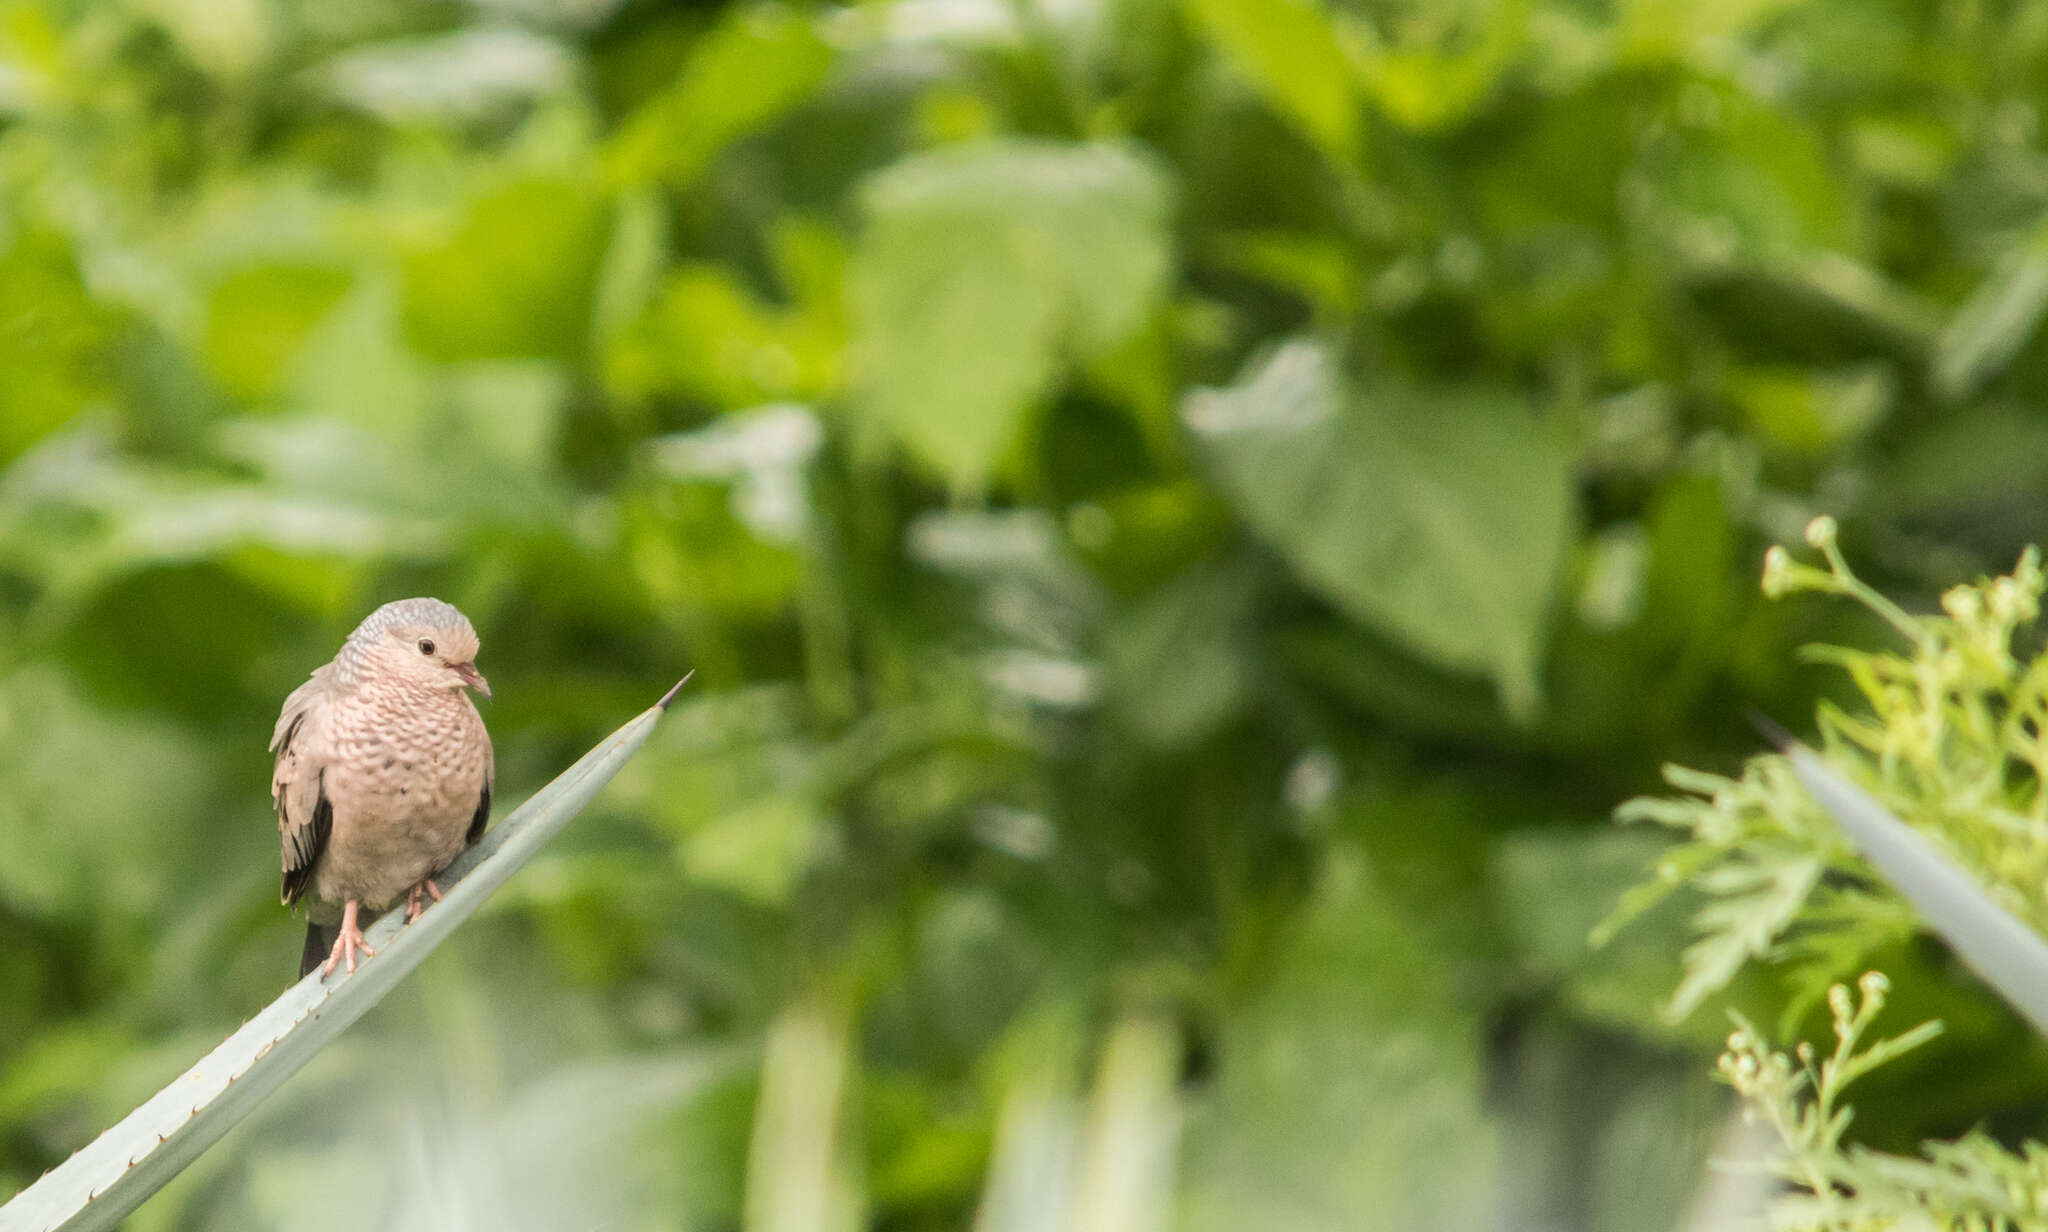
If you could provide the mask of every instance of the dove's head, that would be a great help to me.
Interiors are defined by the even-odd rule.
[[[358,681],[366,674],[414,681],[427,687],[457,690],[470,687],[490,698],[490,686],[474,665],[480,642],[470,622],[457,608],[437,599],[423,597],[395,601],[378,608],[354,630],[336,662],[345,678]]]

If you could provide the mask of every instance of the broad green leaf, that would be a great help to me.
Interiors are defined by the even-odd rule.
[[[835,55],[807,18],[782,6],[735,5],[722,22],[695,45],[675,81],[628,118],[606,152],[607,171],[617,183],[633,184],[659,178],[680,184],[691,180],[731,141],[768,124],[807,100],[825,80]]]
[[[1253,1001],[1226,1018],[1217,1047],[1218,1076],[1209,1099],[1195,1108],[1184,1162],[1186,1227],[1193,1232],[1254,1227],[1290,1232],[1362,1226],[1393,1228],[1475,1228],[1495,1206],[1493,1187],[1499,1143],[1482,1103],[1482,1041],[1478,1022],[1452,998],[1427,934],[1375,892],[1379,874],[1355,849],[1340,846],[1328,854],[1305,918],[1270,963],[1271,981]]]
[[[429,368],[401,337],[399,291],[390,278],[375,277],[363,279],[315,326],[297,352],[280,397],[293,409],[387,435],[390,439],[414,443],[422,436],[433,395]]]
[[[187,730],[141,715],[95,709],[89,696],[49,666],[39,665],[0,677],[0,908],[22,918],[75,919],[90,915],[142,918],[170,907],[175,870],[159,857],[162,848],[199,840],[199,826],[173,823],[199,815],[208,786],[204,749]]]
[[[19,4],[0,14],[0,111],[30,114],[50,102],[60,88],[59,82],[66,68],[66,48],[53,11]]]
[[[823,398],[838,391],[845,340],[839,324],[806,305],[784,309],[762,302],[727,267],[693,262],[674,267],[650,309],[613,339],[605,358],[611,385],[630,398],[670,389],[732,410],[771,401]]]
[[[48,431],[64,424],[89,402],[104,395],[106,383],[103,358],[114,337],[114,314],[87,293],[74,255],[53,235],[33,233],[7,234],[5,214],[0,214],[0,370],[8,375],[0,384],[0,463],[4,463]]]
[[[675,390],[734,410],[764,402],[836,398],[843,384],[847,341],[844,277],[846,242],[837,230],[816,222],[790,217],[778,221],[767,238],[783,303],[768,303],[729,268],[709,262],[685,262],[671,268],[661,283],[658,247],[649,253],[646,284],[633,294],[640,302],[629,318],[600,302],[599,328],[607,382],[623,397],[632,399]],[[630,215],[623,212],[608,274],[617,273]],[[607,293],[621,290],[616,280],[606,286]]]
[[[1255,679],[1255,667],[1242,633],[1250,621],[1253,595],[1249,580],[1240,574],[1203,570],[1178,578],[1122,615],[1108,630],[1104,652],[1110,698],[1117,714],[1148,743],[1167,750],[1195,744],[1232,716],[1248,697]]]
[[[1326,317],[1340,319],[1357,308],[1363,272],[1354,252],[1336,235],[1256,230],[1223,234],[1212,239],[1212,260],[1227,268],[1297,295]]]
[[[1825,145],[1810,127],[1734,88],[1713,90],[1700,83],[1690,95],[1691,107],[1680,109],[1671,140],[1662,148],[1652,147],[1651,166],[1659,193],[1687,220],[1686,242],[1710,246],[1731,245],[1739,252],[1776,258],[1782,254],[1844,249],[1849,243],[1852,200]]]
[[[674,484],[656,509],[631,508],[624,527],[626,552],[642,586],[667,602],[736,617],[763,617],[786,611],[803,578],[803,562],[792,546],[751,534],[727,490],[709,483]]]
[[[1383,787],[1339,795],[1320,808],[1332,829],[1357,836],[1356,843],[1372,872],[1372,883],[1388,915],[1402,919],[1415,936],[1426,938],[1443,987],[1467,1004],[1491,1002],[1515,974],[1519,956],[1509,944],[1488,867],[1497,842],[1490,830],[1504,813],[1515,816],[1519,807],[1500,793],[1447,782]],[[1289,794],[1312,800],[1298,776],[1307,766],[1297,766],[1288,783]]]
[[[1877,489],[1887,510],[1912,519],[1967,519],[1975,523],[2005,527],[2009,543],[2048,536],[2048,424],[2031,405],[1989,403],[1954,407],[1907,438],[1880,474]]]
[[[609,342],[638,317],[653,294],[671,254],[669,228],[658,193],[652,189],[622,193],[618,200],[612,234],[604,256],[594,296],[592,329],[594,343],[601,345]]]
[[[1916,112],[1859,116],[1848,129],[1848,148],[1857,173],[1893,188],[1912,192],[1938,193],[1953,177],[1961,143],[1958,133],[1937,117]]]
[[[1313,0],[1182,0],[1195,23],[1252,84],[1269,105],[1340,164],[1355,162],[1361,146],[1362,110],[1359,93],[1334,14]]]
[[[814,514],[806,469],[824,442],[824,429],[810,409],[795,404],[780,404],[729,415],[696,432],[676,434],[653,441],[657,467],[679,479],[708,479],[732,484],[731,511],[757,538],[788,545],[801,542]]]
[[[1496,1038],[1488,1105],[1501,1120],[1503,1209],[1526,1216],[1505,1226],[1593,1232],[1675,1232],[1696,1227],[1765,1226],[1763,1219],[1747,1220],[1733,1193],[1707,1206],[1693,1193],[1716,1181],[1733,1182],[1761,1196],[1778,1183],[1765,1169],[1734,1164],[1726,1129],[1730,1120],[1725,1089],[1698,1060],[1726,1037],[1728,1022],[1717,1018],[1710,1038],[1691,1048],[1643,1048],[1624,1039],[1576,1031],[1556,1019],[1534,1014]],[[1709,1210],[1712,1216],[1695,1224],[1681,1214]]]
[[[1866,435],[1887,413],[1898,392],[1887,370],[1874,364],[1836,371],[1794,366],[1745,366],[1728,373],[1727,390],[1762,442],[1797,454],[1820,455]]]
[[[680,860],[684,870],[695,883],[717,886],[766,905],[782,905],[810,863],[822,828],[815,808],[803,796],[793,793],[766,797],[729,808],[709,824],[689,835],[680,846]]]
[[[215,78],[231,83],[247,79],[262,69],[281,47],[283,30],[282,10],[270,0],[222,0],[218,3],[192,4],[147,0],[136,7],[158,23],[186,59]]]
[[[1725,234],[1679,260],[1680,275],[1726,335],[1746,351],[1807,363],[1864,359],[1875,353],[1919,364],[1930,355],[1941,323],[1939,313],[1923,298],[1861,262],[1830,251],[1805,257],[1776,255],[1753,260],[1742,257],[1737,248],[1721,246]],[[1713,225],[1693,235],[1717,233]]]
[[[315,327],[349,288],[347,272],[329,267],[288,264],[259,265],[237,271],[214,285],[208,305],[201,351],[213,376],[228,393],[256,402],[276,394]]]
[[[1726,1020],[1717,1012],[1695,1014],[1683,1020],[1644,1014],[1644,1007],[1659,1003],[1682,978],[1680,954],[1688,939],[1689,926],[1683,902],[1666,898],[1595,947],[1591,939],[1615,905],[1655,864],[1666,843],[1657,836],[1611,828],[1575,829],[1531,828],[1506,837],[1493,852],[1489,867],[1497,924],[1518,956],[1524,977],[1555,988],[1564,1008],[1584,1021],[1661,1044],[1684,1043],[1710,1048],[1726,1030]]]
[[[1509,711],[1527,718],[1536,710],[1546,628],[1575,517],[1568,457],[1543,424],[1512,396],[1488,391],[1380,389],[1353,395],[1320,345],[1296,339],[1259,363],[1234,387],[1197,392],[1184,406],[1183,417],[1204,448],[1227,495],[1253,529],[1280,552],[1308,583],[1342,610],[1444,667],[1492,676]]]
[[[2001,258],[1994,270],[1960,307],[1937,339],[1931,374],[1934,390],[1944,399],[1954,401],[1968,397],[2004,369],[2023,345],[2037,334],[2044,312],[2048,312],[2048,225],[2031,234]]]
[[[0,486],[0,557],[16,575],[33,579],[42,588],[33,615],[34,625],[52,631],[65,629],[107,586],[143,570],[161,566],[204,566],[213,561],[231,561],[249,548],[303,557],[364,558],[447,549],[387,481],[384,451],[354,452],[362,438],[330,424],[325,434],[291,421],[265,419],[245,422],[218,440],[259,467],[280,466],[272,482],[222,481],[217,474],[148,462],[120,453],[92,431],[74,431],[53,439],[12,465]],[[306,479],[345,471],[354,488],[306,483]]]
[[[482,361],[448,370],[448,400],[457,431],[462,434],[461,452],[472,452],[511,468],[542,472],[550,461],[568,398],[570,381],[562,366],[547,360]]]
[[[1426,50],[1409,50],[1373,57],[1365,77],[1374,100],[1382,110],[1406,128],[1423,132],[1440,131],[1468,119],[1492,91],[1507,66],[1506,56],[1490,46],[1462,55],[1445,55]]]
[[[1327,619],[1278,631],[1273,644],[1290,668],[1317,688],[1404,732],[1434,738],[1509,747],[1528,735],[1503,715],[1496,690],[1487,679],[1449,672],[1408,655],[1387,640],[1339,620]]]
[[[1397,39],[1391,46],[1371,48],[1362,58],[1361,79],[1368,95],[1387,116],[1408,129],[1426,132],[1442,130],[1467,120],[1488,97],[1523,46],[1529,5],[1522,0],[1500,0],[1496,3],[1448,6],[1447,16],[1436,22],[1416,24],[1422,32],[1418,37]]]
[[[1119,145],[1006,140],[945,149],[904,160],[874,176],[861,192],[865,227],[850,272],[850,294],[863,373],[863,404],[922,459],[963,488],[978,486],[1018,434],[1032,405],[1051,391],[1065,364],[1114,345],[1142,323],[1165,289],[1169,268],[1167,184],[1148,162]]]
[[[597,276],[608,239],[611,216],[607,203],[589,186],[567,179],[538,177],[512,181],[473,200],[456,228],[441,241],[415,247],[404,260],[404,319],[407,338],[428,358],[443,360],[535,356],[576,357],[586,345]]]
[[[362,46],[313,68],[310,77],[327,96],[391,122],[479,120],[508,105],[530,101],[561,89],[573,79],[573,62],[561,43],[517,27],[504,25]]]
[[[87,1232],[114,1227],[186,1167],[392,989],[583,808],[647,739],[674,697],[675,691],[619,729],[499,823],[443,875],[444,899],[408,926],[401,912],[388,912],[366,931],[377,954],[352,973],[308,974],[189,1070],[117,1124],[0,1208],[0,1227],[23,1232]]]
[[[1626,0],[1620,6],[1615,36],[1618,54],[1626,61],[1668,59],[1683,61],[1695,58],[1704,64],[1715,63],[1716,48],[1802,4],[1803,0]]]

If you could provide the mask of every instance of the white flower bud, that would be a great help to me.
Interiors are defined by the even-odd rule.
[[[1774,598],[1782,596],[1789,589],[1789,572],[1792,564],[1789,555],[1781,545],[1773,545],[1765,554],[1761,586],[1765,597]]]

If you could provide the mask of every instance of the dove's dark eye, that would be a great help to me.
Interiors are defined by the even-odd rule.
[[[422,654],[431,656],[435,651],[435,643],[430,639],[421,639],[418,643],[418,648]]]

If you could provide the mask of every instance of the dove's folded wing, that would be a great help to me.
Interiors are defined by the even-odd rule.
[[[482,743],[482,751],[484,762],[484,778],[479,801],[465,835],[465,846],[473,846],[485,832],[491,812],[495,773],[495,756],[493,747],[479,725],[478,729]]]
[[[279,821],[282,875],[281,898],[287,904],[296,903],[310,884],[315,867],[327,843],[332,827],[332,811],[323,789],[326,745],[325,717],[332,679],[331,666],[324,666],[287,698],[275,729],[271,746],[277,755],[271,790]]]

